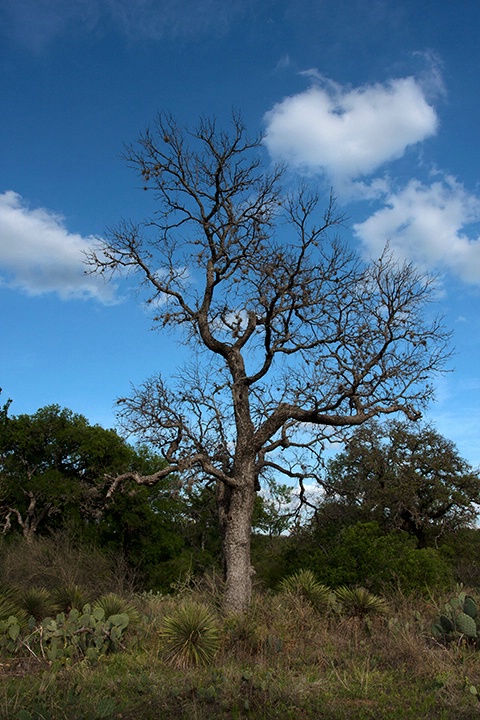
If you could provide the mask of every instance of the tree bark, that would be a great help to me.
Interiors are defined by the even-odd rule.
[[[244,612],[248,609],[251,598],[252,577],[253,571],[251,564],[251,526],[255,495],[255,487],[254,478],[244,478],[242,485],[238,487],[222,485],[219,489],[217,497],[222,539],[223,563],[225,586],[223,606],[226,613],[239,613]]]

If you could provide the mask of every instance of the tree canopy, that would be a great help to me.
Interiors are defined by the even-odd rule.
[[[395,421],[387,423],[370,422],[357,429],[347,441],[345,450],[329,462],[325,478],[326,502],[338,502],[346,511],[356,509],[357,520],[374,520],[387,529],[404,530],[415,537],[420,548],[424,547],[428,540],[447,531],[471,525],[477,516],[477,505],[480,501],[480,474],[461,457],[453,443],[443,437],[432,426]]]
[[[9,417],[5,411],[0,426],[0,510],[4,534],[15,526],[19,528],[26,539],[31,540],[35,535],[77,523],[97,521],[104,510],[107,487],[105,475],[132,469],[139,471],[153,471],[163,464],[158,456],[149,458],[131,446],[114,431],[105,429],[98,425],[91,425],[85,417],[57,405],[48,405],[31,415],[25,414]]]

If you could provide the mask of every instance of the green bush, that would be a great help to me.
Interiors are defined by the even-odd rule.
[[[375,593],[390,589],[399,588],[406,593],[429,588],[445,588],[451,586],[453,581],[452,572],[448,563],[439,552],[431,548],[416,549],[415,540],[404,533],[384,533],[376,522],[359,523],[343,529],[327,551],[314,553],[309,562],[309,567],[315,571],[320,580],[331,587],[346,586],[363,586]]]
[[[52,596],[46,588],[34,586],[25,590],[20,594],[19,603],[28,616],[33,616],[38,621],[50,614],[54,610]]]
[[[137,608],[115,593],[107,593],[94,602],[92,606],[94,611],[98,609],[103,610],[105,617],[108,618],[114,615],[127,614],[131,624],[138,623],[140,620],[140,614]]]

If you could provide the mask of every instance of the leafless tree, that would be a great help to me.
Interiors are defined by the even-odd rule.
[[[148,294],[156,328],[179,328],[191,349],[192,363],[178,371],[177,382],[168,388],[160,374],[132,391],[131,397],[120,399],[120,420],[129,431],[154,444],[169,464],[151,477],[127,474],[113,478],[111,491],[132,475],[138,483],[153,484],[170,472],[180,473],[185,480],[215,482],[224,554],[226,611],[244,611],[249,605],[251,590],[250,538],[254,499],[262,478],[269,473],[281,473],[302,483],[313,475],[326,436],[359,425],[371,418],[400,412],[414,420],[432,395],[431,377],[443,369],[448,353],[449,334],[430,310],[435,281],[408,264],[398,264],[387,249],[380,258],[365,264],[355,250],[333,234],[343,220],[331,198],[325,212],[318,212],[319,196],[304,186],[291,193],[281,187],[286,178],[284,168],[267,169],[262,163],[262,137],[250,139],[240,118],[234,114],[229,131],[220,131],[213,120],[202,119],[195,129],[182,129],[170,115],[159,115],[154,126],[127,150],[127,161],[141,176],[145,189],[153,191],[158,208],[150,220],[139,224],[124,222],[108,234],[87,260],[96,273],[135,275]]]

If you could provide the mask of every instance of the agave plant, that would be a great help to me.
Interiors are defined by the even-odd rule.
[[[165,645],[165,659],[174,666],[181,669],[191,666],[206,665],[210,663],[220,646],[220,632],[215,620],[208,607],[195,602],[186,602],[169,616],[164,618],[160,633]]]
[[[129,615],[130,625],[139,622],[140,616],[138,609],[118,595],[114,593],[109,593],[102,596],[93,603],[93,611],[100,609],[104,611],[104,615],[106,619],[115,615],[125,614]]]
[[[20,599],[20,604],[22,608],[29,616],[33,616],[37,621],[41,620],[50,614],[53,608],[52,598],[48,590],[43,587],[32,587],[22,592]]]
[[[301,570],[283,579],[280,584],[280,591],[286,593],[304,598],[308,602],[317,609],[325,609],[329,603],[331,595],[331,589],[320,583],[313,572],[309,570]]]
[[[351,588],[343,586],[338,588],[334,591],[337,599],[340,603],[342,612],[349,617],[365,618],[367,616],[384,614],[388,613],[388,605],[386,600],[376,595],[361,587],[357,587]]]

